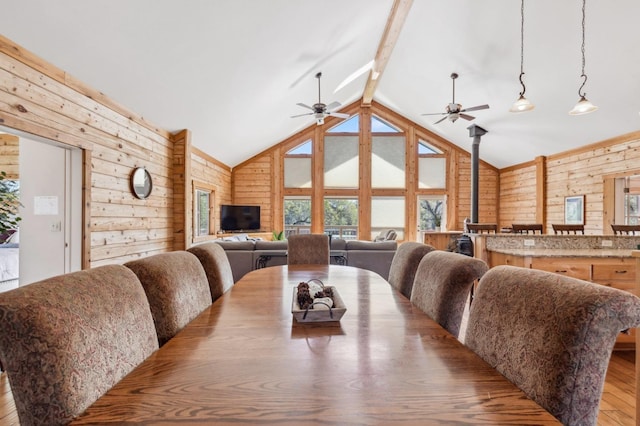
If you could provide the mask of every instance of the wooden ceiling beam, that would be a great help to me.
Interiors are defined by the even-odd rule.
[[[363,105],[371,105],[378,82],[385,68],[398,39],[400,33],[413,2],[413,0],[394,0],[394,1],[387,23],[375,57],[375,61],[368,78],[363,94]]]

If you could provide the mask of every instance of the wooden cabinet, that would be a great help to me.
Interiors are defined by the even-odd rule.
[[[636,275],[636,269],[633,259],[621,259],[618,261],[609,263],[593,264],[592,275],[591,280],[597,283],[607,285],[634,293],[636,293],[635,285]]]
[[[454,244],[458,237],[462,235],[462,232],[457,231],[452,231],[448,232],[425,232],[423,242],[433,247],[438,250],[447,250],[450,244]]]
[[[630,258],[607,258],[585,257],[561,257],[563,258],[534,257],[531,261],[531,268],[548,271],[621,289],[635,293],[635,285],[636,273],[634,260]]]
[[[489,251],[488,251],[486,260],[489,266],[501,265],[507,265],[523,267],[529,267],[531,266],[525,263],[529,260],[525,257]]]
[[[590,260],[586,258],[533,258],[531,262],[530,268],[542,270],[584,280],[591,280],[591,268],[592,266]]]

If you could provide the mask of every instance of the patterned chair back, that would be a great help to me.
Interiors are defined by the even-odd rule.
[[[465,307],[475,281],[481,278],[489,269],[487,264],[482,260],[457,253],[442,251],[433,251],[424,256],[417,269],[411,295],[411,302],[418,307],[452,334],[459,338],[459,334]]]
[[[142,285],[148,298],[160,346],[162,346],[212,303],[211,293],[206,274],[202,265],[195,255],[186,251],[175,251],[155,255],[124,264],[136,274]]]
[[[531,398],[566,425],[595,425],[609,360],[617,337],[620,332],[640,325],[640,299],[629,292],[544,271],[510,266],[496,266],[486,273],[480,281],[470,311],[465,340],[466,345],[521,389]]]
[[[428,253],[434,250],[432,246],[416,242],[404,242],[398,246],[390,267],[388,281],[392,286],[406,297],[410,298],[415,275],[419,264],[423,257]]]
[[[300,264],[329,264],[329,236],[322,234],[296,234],[288,237],[288,247],[287,260],[289,265]]]
[[[209,285],[212,301],[216,300],[234,285],[234,280],[232,270],[225,250],[218,243],[210,242],[191,247],[187,251],[193,254],[199,259],[204,269]]]
[[[158,342],[148,302],[140,282],[130,270],[120,265],[110,265],[54,277],[0,294],[0,322],[3,328],[0,334],[0,356],[9,380],[19,419],[21,425],[65,425],[82,413],[93,403],[158,348]]]

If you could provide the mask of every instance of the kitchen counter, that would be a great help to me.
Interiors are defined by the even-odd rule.
[[[599,258],[631,258],[633,250],[629,249],[549,249],[545,248],[533,249],[498,248],[497,248],[493,248],[489,251],[513,256],[524,257],[569,257],[574,258],[578,257]]]

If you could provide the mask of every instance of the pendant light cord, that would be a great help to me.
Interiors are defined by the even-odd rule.
[[[523,79],[524,71],[523,72],[524,54],[524,0],[521,0],[521,50],[520,67],[520,71],[519,79],[522,86],[522,91],[520,92],[520,96],[523,97],[525,93],[526,89]]]
[[[586,97],[586,93],[583,93],[582,90],[585,85],[587,81],[587,76],[585,73],[585,40],[586,4],[586,0],[583,0],[582,9],[582,21],[581,25],[582,29],[582,42],[581,46],[582,64],[582,72],[581,77],[583,78],[583,82],[579,88],[578,93],[579,97]]]

